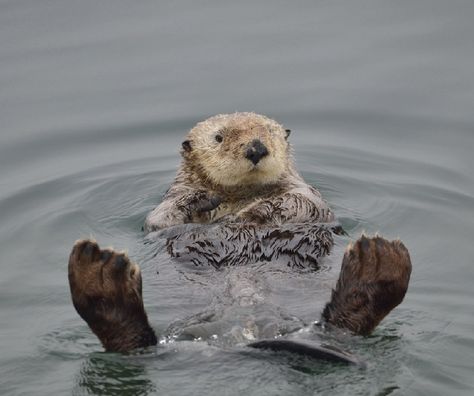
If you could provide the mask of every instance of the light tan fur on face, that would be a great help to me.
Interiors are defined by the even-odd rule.
[[[160,205],[147,215],[144,230],[150,231],[186,223],[213,223],[225,217],[238,221],[262,224],[279,224],[291,222],[329,222],[335,220],[332,212],[317,190],[307,184],[295,169],[288,140],[289,130],[285,130],[282,125],[264,116],[253,113],[234,113],[215,116],[197,124],[188,134],[181,152],[183,159],[175,179]]]
[[[197,124],[189,133],[187,137],[191,144],[192,149],[189,153],[183,151],[184,158],[194,164],[198,164],[200,173],[214,184],[222,186],[232,186],[254,184],[268,184],[277,182],[283,173],[287,171],[289,160],[289,146],[286,140],[286,132],[282,126],[269,118],[252,113],[237,113],[229,115],[218,115]],[[245,157],[248,145],[255,139],[259,140],[267,147],[269,154],[261,159],[256,166]],[[216,135],[222,136],[222,143],[215,140]]]

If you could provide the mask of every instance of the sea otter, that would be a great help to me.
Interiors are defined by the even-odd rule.
[[[309,267],[317,270],[320,258],[329,254],[333,243],[333,232],[341,229],[334,221],[334,214],[316,189],[306,184],[293,165],[288,138],[290,131],[267,117],[250,112],[216,116],[197,124],[189,133],[182,145],[183,160],[175,180],[160,205],[146,217],[144,229],[149,233],[165,236],[167,252],[176,260],[198,266],[209,265],[217,268],[247,265],[258,262],[269,263],[282,260],[292,267]],[[148,321],[142,299],[140,269],[124,254],[108,249],[102,250],[95,241],[83,240],[75,244],[69,257],[69,279],[74,307],[101,341],[106,350],[123,352],[156,344],[158,340]],[[369,334],[386,315],[402,301],[407,290],[411,269],[409,253],[400,241],[388,241],[378,236],[371,238],[363,236],[346,249],[337,284],[321,315],[323,323],[363,335]],[[286,349],[335,359],[337,352],[287,341],[280,330],[265,339],[253,339],[248,345],[260,348]],[[250,279],[238,276],[229,283],[230,295],[237,305],[244,307],[259,306],[262,296]],[[204,328],[195,319],[179,334],[190,334],[198,339],[196,332]],[[212,315],[205,318],[206,324],[218,319]],[[343,354],[342,360],[350,360]]]
[[[296,171],[291,155],[291,149],[288,139],[290,131],[274,121],[264,116],[252,113],[236,113],[215,116],[197,124],[189,133],[182,145],[182,153],[183,160],[174,182],[166,194],[161,204],[146,217],[145,230],[150,231],[184,223],[211,223],[223,219],[227,221],[246,222],[269,225],[276,225],[286,223],[330,222],[334,220],[334,216],[329,207],[316,189],[308,185]]]

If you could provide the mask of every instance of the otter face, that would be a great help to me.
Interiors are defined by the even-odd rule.
[[[204,178],[208,179],[217,185],[230,187],[234,186],[254,184],[268,184],[276,182],[288,168],[290,161],[289,145],[287,141],[289,130],[285,130],[281,125],[266,117],[252,113],[236,113],[215,116],[197,124],[190,132],[187,139],[183,144],[183,156],[186,162]]]
[[[117,323],[121,321],[123,316],[129,315],[129,311],[135,312],[143,310],[141,273],[138,265],[131,263],[125,254],[106,249],[102,251],[94,241],[84,240],[75,244],[70,255],[69,264],[69,278],[73,302],[76,309],[82,318],[91,325],[100,325],[101,321]]]

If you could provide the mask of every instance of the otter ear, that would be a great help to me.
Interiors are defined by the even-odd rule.
[[[291,134],[291,130],[289,129],[285,129],[285,134],[286,132],[285,140],[286,138],[287,140],[290,135]]]
[[[182,142],[182,147],[185,152],[190,152],[192,149],[191,145],[191,141],[190,140],[186,140]]]

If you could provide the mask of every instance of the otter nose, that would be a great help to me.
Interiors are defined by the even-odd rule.
[[[256,139],[251,142],[247,148],[246,153],[246,158],[249,159],[255,166],[260,160],[260,159],[268,155],[268,150],[264,144],[260,141],[260,140]]]

